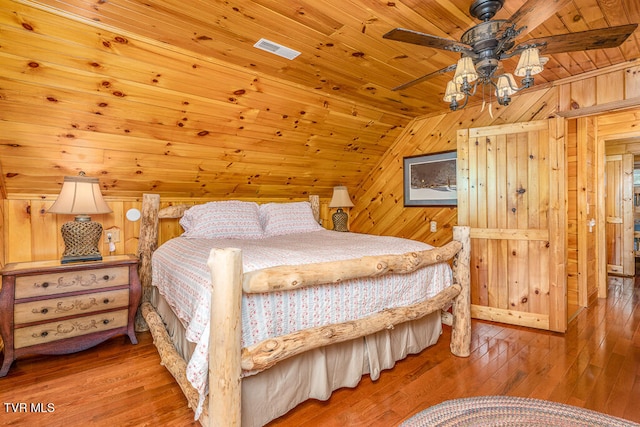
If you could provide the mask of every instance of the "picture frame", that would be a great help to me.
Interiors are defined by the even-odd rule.
[[[423,206],[457,206],[457,150],[404,157],[403,162],[404,196],[404,207]]]

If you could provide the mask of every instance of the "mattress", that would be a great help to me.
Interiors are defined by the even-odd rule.
[[[170,240],[155,251],[152,260],[153,284],[184,328],[186,340],[196,345],[187,365],[187,378],[200,394],[202,403],[207,390],[210,282],[210,274],[206,262],[212,248],[234,247],[242,250],[243,268],[245,272],[280,265],[295,265],[357,258],[370,255],[399,254],[432,248],[425,243],[388,236],[378,236],[322,230],[312,232],[277,236],[261,239],[203,239],[182,237]],[[284,292],[244,295],[242,303],[242,346],[252,345],[270,337],[278,336],[308,328],[353,320],[376,313],[386,308],[409,305],[430,298],[452,283],[451,269],[448,264],[442,263],[407,274],[391,274],[379,277],[345,281],[327,286],[316,286]]]

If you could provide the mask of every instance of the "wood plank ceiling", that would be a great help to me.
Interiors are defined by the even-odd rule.
[[[251,198],[303,197],[308,191],[328,198],[335,184],[357,187],[414,117],[448,110],[441,97],[450,74],[429,80],[402,91],[391,91],[396,86],[454,63],[460,54],[383,39],[381,35],[398,26],[457,40],[465,30],[478,23],[468,14],[470,0],[233,0],[221,1],[145,0],[0,0],[0,193],[4,198],[57,194],[64,175],[75,175],[81,170],[99,177],[107,197],[136,197],[149,190],[170,197]],[[573,0],[523,38],[538,37],[640,22],[640,3],[636,0]],[[640,57],[640,35],[634,34],[619,48],[552,55],[542,73],[535,78],[538,85]],[[252,47],[262,37],[302,53],[292,61]],[[523,5],[524,0],[509,0],[495,18],[506,19]],[[516,60],[507,60],[504,68],[513,69]]]

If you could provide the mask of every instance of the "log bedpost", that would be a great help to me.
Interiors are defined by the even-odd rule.
[[[311,206],[314,218],[316,222],[322,225],[322,221],[320,217],[320,203],[319,196],[317,195],[310,195],[309,197],[309,201]]]
[[[241,420],[241,341],[242,337],[241,324],[242,276],[243,268],[241,250],[232,248],[212,249],[207,264],[211,272],[212,283],[210,313],[209,370],[209,417],[211,426],[229,427],[240,426]]]
[[[151,256],[157,247],[158,243],[158,214],[160,202],[160,196],[157,194],[143,194],[140,231],[138,241],[137,256],[139,260],[138,272],[142,290],[142,296],[140,304],[151,301],[151,285],[152,279],[151,268]],[[149,329],[139,307],[135,319],[135,330],[138,332],[148,331]]]
[[[455,226],[453,232],[453,239],[462,243],[462,248],[455,257],[453,263],[453,269],[454,281],[461,286],[461,293],[453,300],[453,322],[450,349],[453,354],[460,357],[467,357],[470,355],[471,337],[471,320],[470,297],[470,228],[467,226]]]

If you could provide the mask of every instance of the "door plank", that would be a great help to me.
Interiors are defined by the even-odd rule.
[[[558,179],[559,174],[564,175],[564,147],[559,128],[564,122],[554,120],[531,122],[469,129],[467,134],[459,132],[458,153],[463,157],[461,178],[467,177],[467,185],[462,185],[458,191],[459,205],[466,207],[459,212],[458,224],[471,226],[473,272],[472,277],[472,315],[477,318],[558,331],[566,330],[566,309],[560,309],[559,314],[552,311],[566,305],[565,259],[559,260],[557,254],[565,253],[564,240],[556,237],[558,231],[564,232],[564,221],[559,221],[560,212],[564,209],[564,179]],[[560,150],[551,147],[561,146]]]

